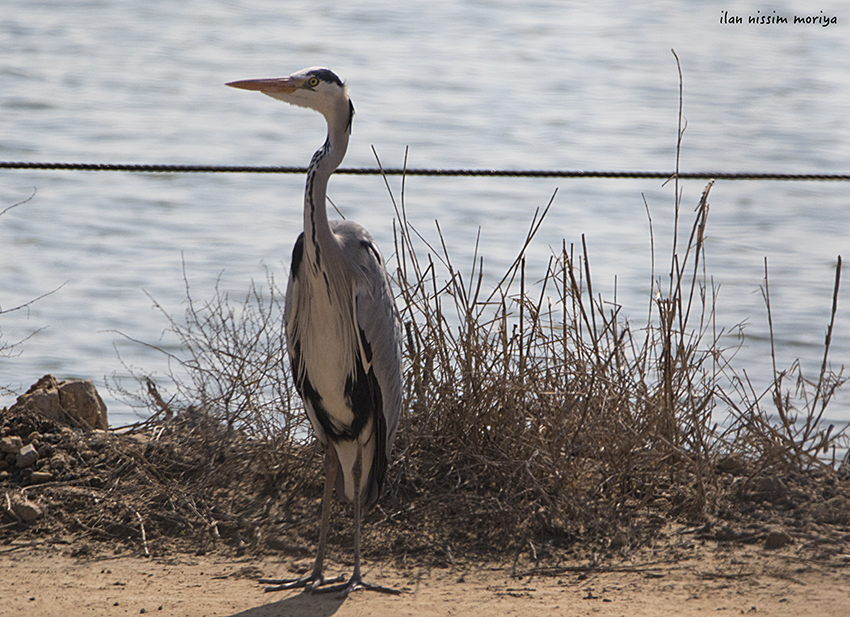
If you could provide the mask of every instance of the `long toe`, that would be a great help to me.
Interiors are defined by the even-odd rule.
[[[344,575],[340,575],[329,579],[325,579],[322,573],[314,573],[297,579],[260,579],[259,582],[270,586],[264,588],[264,592],[271,592],[291,589],[304,588],[309,591],[317,590],[322,586],[340,582],[344,580]]]
[[[396,589],[374,584],[364,582],[360,576],[352,576],[350,580],[346,583],[339,585],[328,586],[315,589],[315,593],[331,593],[338,592],[341,597],[347,597],[351,592],[359,590],[375,591],[376,592],[395,595],[401,594],[401,591]]]

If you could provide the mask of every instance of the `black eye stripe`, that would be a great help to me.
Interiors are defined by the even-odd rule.
[[[317,69],[308,73],[310,80],[310,86],[314,85],[311,80],[316,79],[335,84],[342,87],[343,83],[337,75],[328,69]]]

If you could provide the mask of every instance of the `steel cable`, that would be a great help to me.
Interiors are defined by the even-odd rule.
[[[480,169],[375,168],[339,168],[336,174],[360,175],[451,176],[484,177],[578,178],[643,179],[668,179],[676,176],[675,172],[647,171],[592,171],[570,170],[514,170]],[[175,165],[167,164],[75,163],[43,162],[22,162],[0,161],[0,169],[111,171],[156,173],[291,173],[302,174],[307,172],[306,167],[278,166]],[[775,181],[850,181],[850,174],[800,174],[733,172],[678,172],[678,179],[752,180]]]

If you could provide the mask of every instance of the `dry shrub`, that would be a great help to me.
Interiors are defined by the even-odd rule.
[[[823,464],[816,454],[846,442],[845,431],[822,427],[823,411],[843,377],[829,372],[826,357],[812,397],[800,378],[796,393],[783,389],[788,372],[778,372],[772,392],[755,397],[726,359],[714,310],[714,290],[704,264],[710,182],[703,192],[685,242],[673,240],[669,269],[652,281],[653,296],[646,322],[635,329],[619,314],[619,306],[594,294],[588,251],[563,244],[540,277],[529,277],[524,255],[552,204],[536,214],[514,263],[494,286],[487,286],[478,255],[468,276],[455,267],[438,231],[438,250],[406,220],[402,188],[395,242],[395,276],[404,326],[405,374],[403,414],[387,491],[366,532],[368,550],[399,555],[434,554],[450,559],[457,548],[501,553],[529,546],[569,546],[577,540],[607,543],[638,545],[667,521],[704,522],[718,511],[717,501],[728,497],[720,478],[724,470],[754,475],[779,474]],[[180,491],[193,491],[183,502],[204,505],[207,525],[225,510],[259,533],[285,536],[293,543],[311,541],[322,483],[320,459],[292,384],[285,352],[279,291],[270,277],[267,291],[253,285],[242,304],[217,291],[212,300],[199,306],[190,297],[184,321],[168,318],[184,354],[171,354],[176,393],[166,401],[150,378],[144,378],[146,404],[157,412],[143,427],[154,429],[147,455],[156,455]],[[348,516],[336,516],[332,533],[347,534]]]
[[[832,453],[832,466],[836,466],[836,453],[839,448],[846,449],[848,425],[838,429],[832,424],[824,426],[824,417],[827,407],[838,389],[844,384],[843,364],[836,373],[830,367],[829,356],[838,304],[838,299],[843,259],[838,255],[829,324],[826,331],[822,362],[815,381],[806,377],[798,360],[785,370],[777,369],[769,288],[767,259],[765,259],[765,277],[761,289],[767,309],[773,374],[773,381],[767,389],[758,394],[745,371],[734,375],[729,389],[720,393],[733,420],[729,432],[734,432],[733,447],[749,458],[757,460],[759,468],[766,469],[772,467],[804,469],[822,464],[828,454]]]
[[[396,211],[394,276],[404,325],[405,373],[403,413],[386,494],[373,513],[366,531],[367,551],[400,556],[428,554],[451,560],[458,547],[500,554],[538,547],[570,546],[578,539],[620,548],[647,541],[666,521],[701,522],[731,510],[724,474],[777,475],[826,466],[818,455],[847,444],[847,428],[823,427],[824,410],[844,378],[827,363],[832,322],[818,379],[814,384],[803,379],[798,365],[776,374],[771,390],[757,394],[745,374],[732,368],[714,310],[715,289],[705,267],[705,237],[712,181],[705,187],[691,225],[679,241],[679,177],[673,176],[674,220],[669,266],[663,275],[652,274],[652,296],[646,322],[635,327],[620,315],[618,304],[594,294],[589,252],[563,243],[542,274],[528,276],[525,254],[553,202],[535,215],[514,263],[494,285],[484,283],[483,260],[476,254],[468,276],[454,266],[437,227],[437,242],[430,242],[406,219],[403,183],[399,202],[389,191]],[[243,512],[254,528],[269,524],[268,534],[294,537],[315,526],[322,481],[318,455],[290,380],[277,287],[270,278],[268,291],[253,286],[243,304],[234,306],[224,293],[198,308],[190,299],[185,322],[169,318],[185,358],[172,354],[177,394],[166,402],[148,379],[143,400],[159,414],[175,415],[163,424],[186,449],[201,447],[204,454],[191,472],[198,494]],[[188,414],[208,419],[192,432],[172,424]],[[832,315],[834,321],[841,264],[839,258]],[[349,527],[336,516],[332,534]],[[771,317],[767,279],[764,298]],[[680,107],[679,146],[683,132]]]
[[[127,367],[143,388],[133,394],[114,380],[110,387],[134,405],[148,410],[149,418],[123,431],[146,436],[145,458],[161,471],[158,476],[169,492],[187,496],[181,501],[193,505],[178,517],[194,516],[212,528],[230,516],[238,516],[255,541],[263,521],[280,519],[282,511],[295,509],[293,500],[321,495],[321,466],[317,464],[319,448],[312,442],[302,405],[294,386],[286,359],[282,296],[272,276],[268,274],[266,290],[253,282],[243,300],[235,301],[217,285],[212,299],[200,304],[193,299],[188,281],[184,274],[187,304],[182,320],[172,316],[154,300],[154,305],[167,319],[172,340],[168,347],[148,345],[169,357],[169,370],[165,379],[159,380]],[[229,512],[222,520],[220,512]]]
[[[578,257],[566,244],[552,257],[544,274],[531,285],[526,273],[524,253],[549,209],[536,213],[524,243],[512,266],[492,289],[484,290],[481,259],[466,279],[454,266],[442,240],[440,253],[431,248],[424,264],[413,247],[425,241],[406,221],[402,194],[396,248],[408,363],[404,424],[399,439],[395,506],[401,508],[409,522],[432,523],[480,546],[517,547],[533,540],[601,536],[632,521],[652,501],[691,518],[701,518],[706,506],[706,483],[719,443],[712,424],[719,352],[714,339],[705,340],[713,315],[702,265],[709,184],[700,202],[692,233],[683,254],[674,253],[670,279],[663,293],[660,287],[645,328],[636,332],[619,316],[619,307],[594,295],[586,244]],[[694,313],[698,313],[698,328],[690,326]]]

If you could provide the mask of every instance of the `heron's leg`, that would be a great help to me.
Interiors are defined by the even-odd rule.
[[[319,544],[313,570],[312,575],[320,581],[322,580],[323,565],[326,549],[333,495],[338,467],[338,457],[335,448],[332,443],[328,443],[325,458],[325,485],[323,494],[322,509]]]
[[[355,490],[354,501],[354,571],[349,586],[353,583],[362,584],[361,571],[361,533],[362,511],[362,493],[360,486],[362,479],[362,446],[358,438],[355,463],[353,469],[353,474]]]
[[[342,575],[326,580],[323,575],[323,565],[326,549],[333,493],[338,465],[338,458],[333,443],[327,443],[325,455],[325,484],[322,503],[322,511],[319,544],[313,570],[309,575],[296,579],[261,579],[260,583],[274,585],[270,587],[266,587],[264,591],[276,591],[304,587],[310,591],[324,584],[335,583],[345,579]]]
[[[361,575],[361,530],[362,508],[362,496],[360,486],[362,475],[362,445],[358,438],[356,456],[352,471],[352,475],[355,487],[354,496],[354,571],[348,583],[314,590],[321,593],[339,591],[342,596],[346,596],[353,591],[363,589],[392,594],[400,594],[399,590],[363,582]]]

